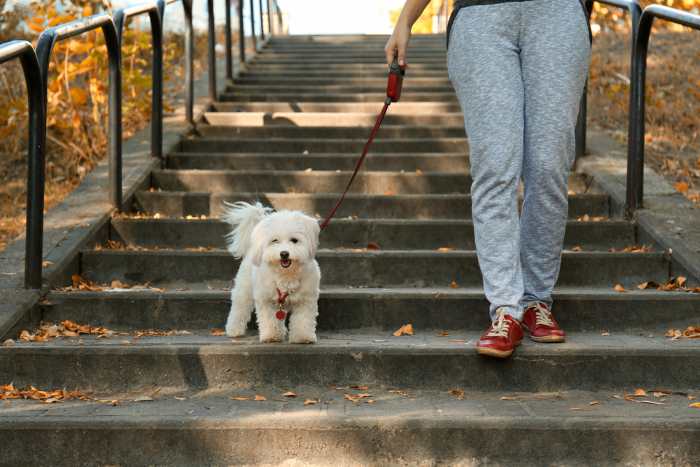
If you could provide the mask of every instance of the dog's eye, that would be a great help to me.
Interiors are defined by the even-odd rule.
[[[291,238],[291,242],[296,244],[297,242],[298,244],[298,239],[296,238]]]

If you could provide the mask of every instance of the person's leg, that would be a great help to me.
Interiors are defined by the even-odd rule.
[[[524,285],[523,306],[533,302],[541,302],[551,307],[551,294],[559,274],[562,248],[568,212],[568,177],[575,153],[575,126],[590,57],[589,33],[585,15],[579,0],[533,0],[519,3],[522,9],[521,54],[525,105],[523,178],[525,187],[525,194],[521,217],[521,258]]]
[[[489,302],[492,321],[496,320],[497,308],[519,320],[521,311],[519,304],[523,289],[520,261],[519,226],[517,207],[517,189],[521,173],[523,153],[523,92],[518,43],[519,3],[515,2],[490,5],[466,6],[459,11],[451,28],[448,56],[448,73],[463,110],[466,132],[469,140],[472,207],[477,255],[483,278],[485,294]]]

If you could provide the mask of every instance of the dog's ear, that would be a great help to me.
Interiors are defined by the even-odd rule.
[[[315,257],[317,250],[319,242],[320,226],[317,220],[309,216],[304,216],[304,227],[305,225],[304,233],[307,241],[306,242],[308,249],[309,257],[311,258]]]
[[[262,262],[263,253],[264,249],[267,239],[262,230],[259,228],[260,224],[258,224],[252,231],[251,235],[250,248],[249,254],[252,262],[255,266],[259,267]]]

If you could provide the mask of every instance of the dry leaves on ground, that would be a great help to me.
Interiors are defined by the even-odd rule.
[[[375,242],[369,242],[367,245],[366,249],[369,250],[379,250],[381,249],[379,244]]]
[[[577,217],[576,220],[582,222],[598,222],[603,221],[609,219],[605,216],[591,216],[587,214],[585,214],[585,215]]]
[[[462,389],[452,389],[448,391],[450,395],[454,396],[457,400],[464,400],[465,394],[464,390]]]
[[[107,291],[117,289],[144,290],[148,289],[152,291],[161,292],[165,290],[161,288],[153,287],[148,283],[142,284],[126,284],[117,279],[112,280],[109,284],[98,284],[90,280],[84,278],[78,274],[73,274],[71,277],[71,286],[62,287],[57,289],[59,291],[73,291],[77,290],[82,291],[90,291],[94,292]]]
[[[211,328],[210,334],[213,336],[225,336],[226,334],[224,329],[216,328],[212,329]]]
[[[42,322],[37,330],[32,333],[27,330],[22,330],[19,335],[19,340],[27,342],[45,342],[58,337],[77,337],[80,335],[95,335],[99,338],[110,337],[116,333],[104,327],[100,326],[93,326],[86,324],[79,324],[69,320],[65,320],[57,324]]]
[[[614,290],[621,293],[627,292],[627,290],[621,284],[617,284],[614,286]]]
[[[607,251],[615,253],[619,252],[626,253],[647,253],[653,251],[651,245],[631,245],[621,249],[615,248],[611,248]]]
[[[367,404],[372,404],[375,402],[372,398],[370,400],[371,394],[367,393],[351,394],[344,394],[344,399],[348,400],[355,403],[363,402]]]
[[[676,276],[671,278],[663,284],[660,284],[654,281],[647,281],[640,284],[636,287],[642,290],[651,289],[655,289],[661,291],[677,291],[693,293],[700,293],[700,287],[691,288],[686,286],[687,282],[687,278],[683,276]]]
[[[304,401],[304,405],[306,406],[310,405],[314,405],[318,403],[320,401],[317,399],[307,399]]]
[[[394,336],[398,337],[404,335],[414,335],[414,332],[412,324],[408,323],[410,324],[405,324],[393,333]]]
[[[80,391],[68,391],[64,389],[57,390],[43,391],[31,386],[23,390],[15,388],[13,384],[8,384],[0,387],[0,400],[19,399],[27,399],[39,401],[46,403],[53,403],[71,400],[92,400],[89,396]]]
[[[675,340],[685,338],[691,339],[700,338],[700,326],[688,326],[685,330],[675,329],[670,329],[666,332],[665,337],[671,338],[671,340]]]

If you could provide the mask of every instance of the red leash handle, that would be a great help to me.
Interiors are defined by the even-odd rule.
[[[344,191],[341,196],[333,207],[320,226],[320,230],[324,230],[328,225],[345,198],[352,184],[366,157],[370,147],[381,125],[389,106],[392,102],[391,98],[387,98],[381,111],[378,116],[365,145],[361,156],[357,162],[352,175],[348,182]]]
[[[388,82],[386,91],[387,97],[383,107],[377,118],[373,128],[365,145],[361,156],[357,162],[352,175],[344,191],[339,199],[321,224],[320,229],[322,230],[326,228],[344,200],[366,157],[370,147],[381,125],[390,104],[399,100],[401,92],[406,67],[399,65],[396,57],[389,68]]]

